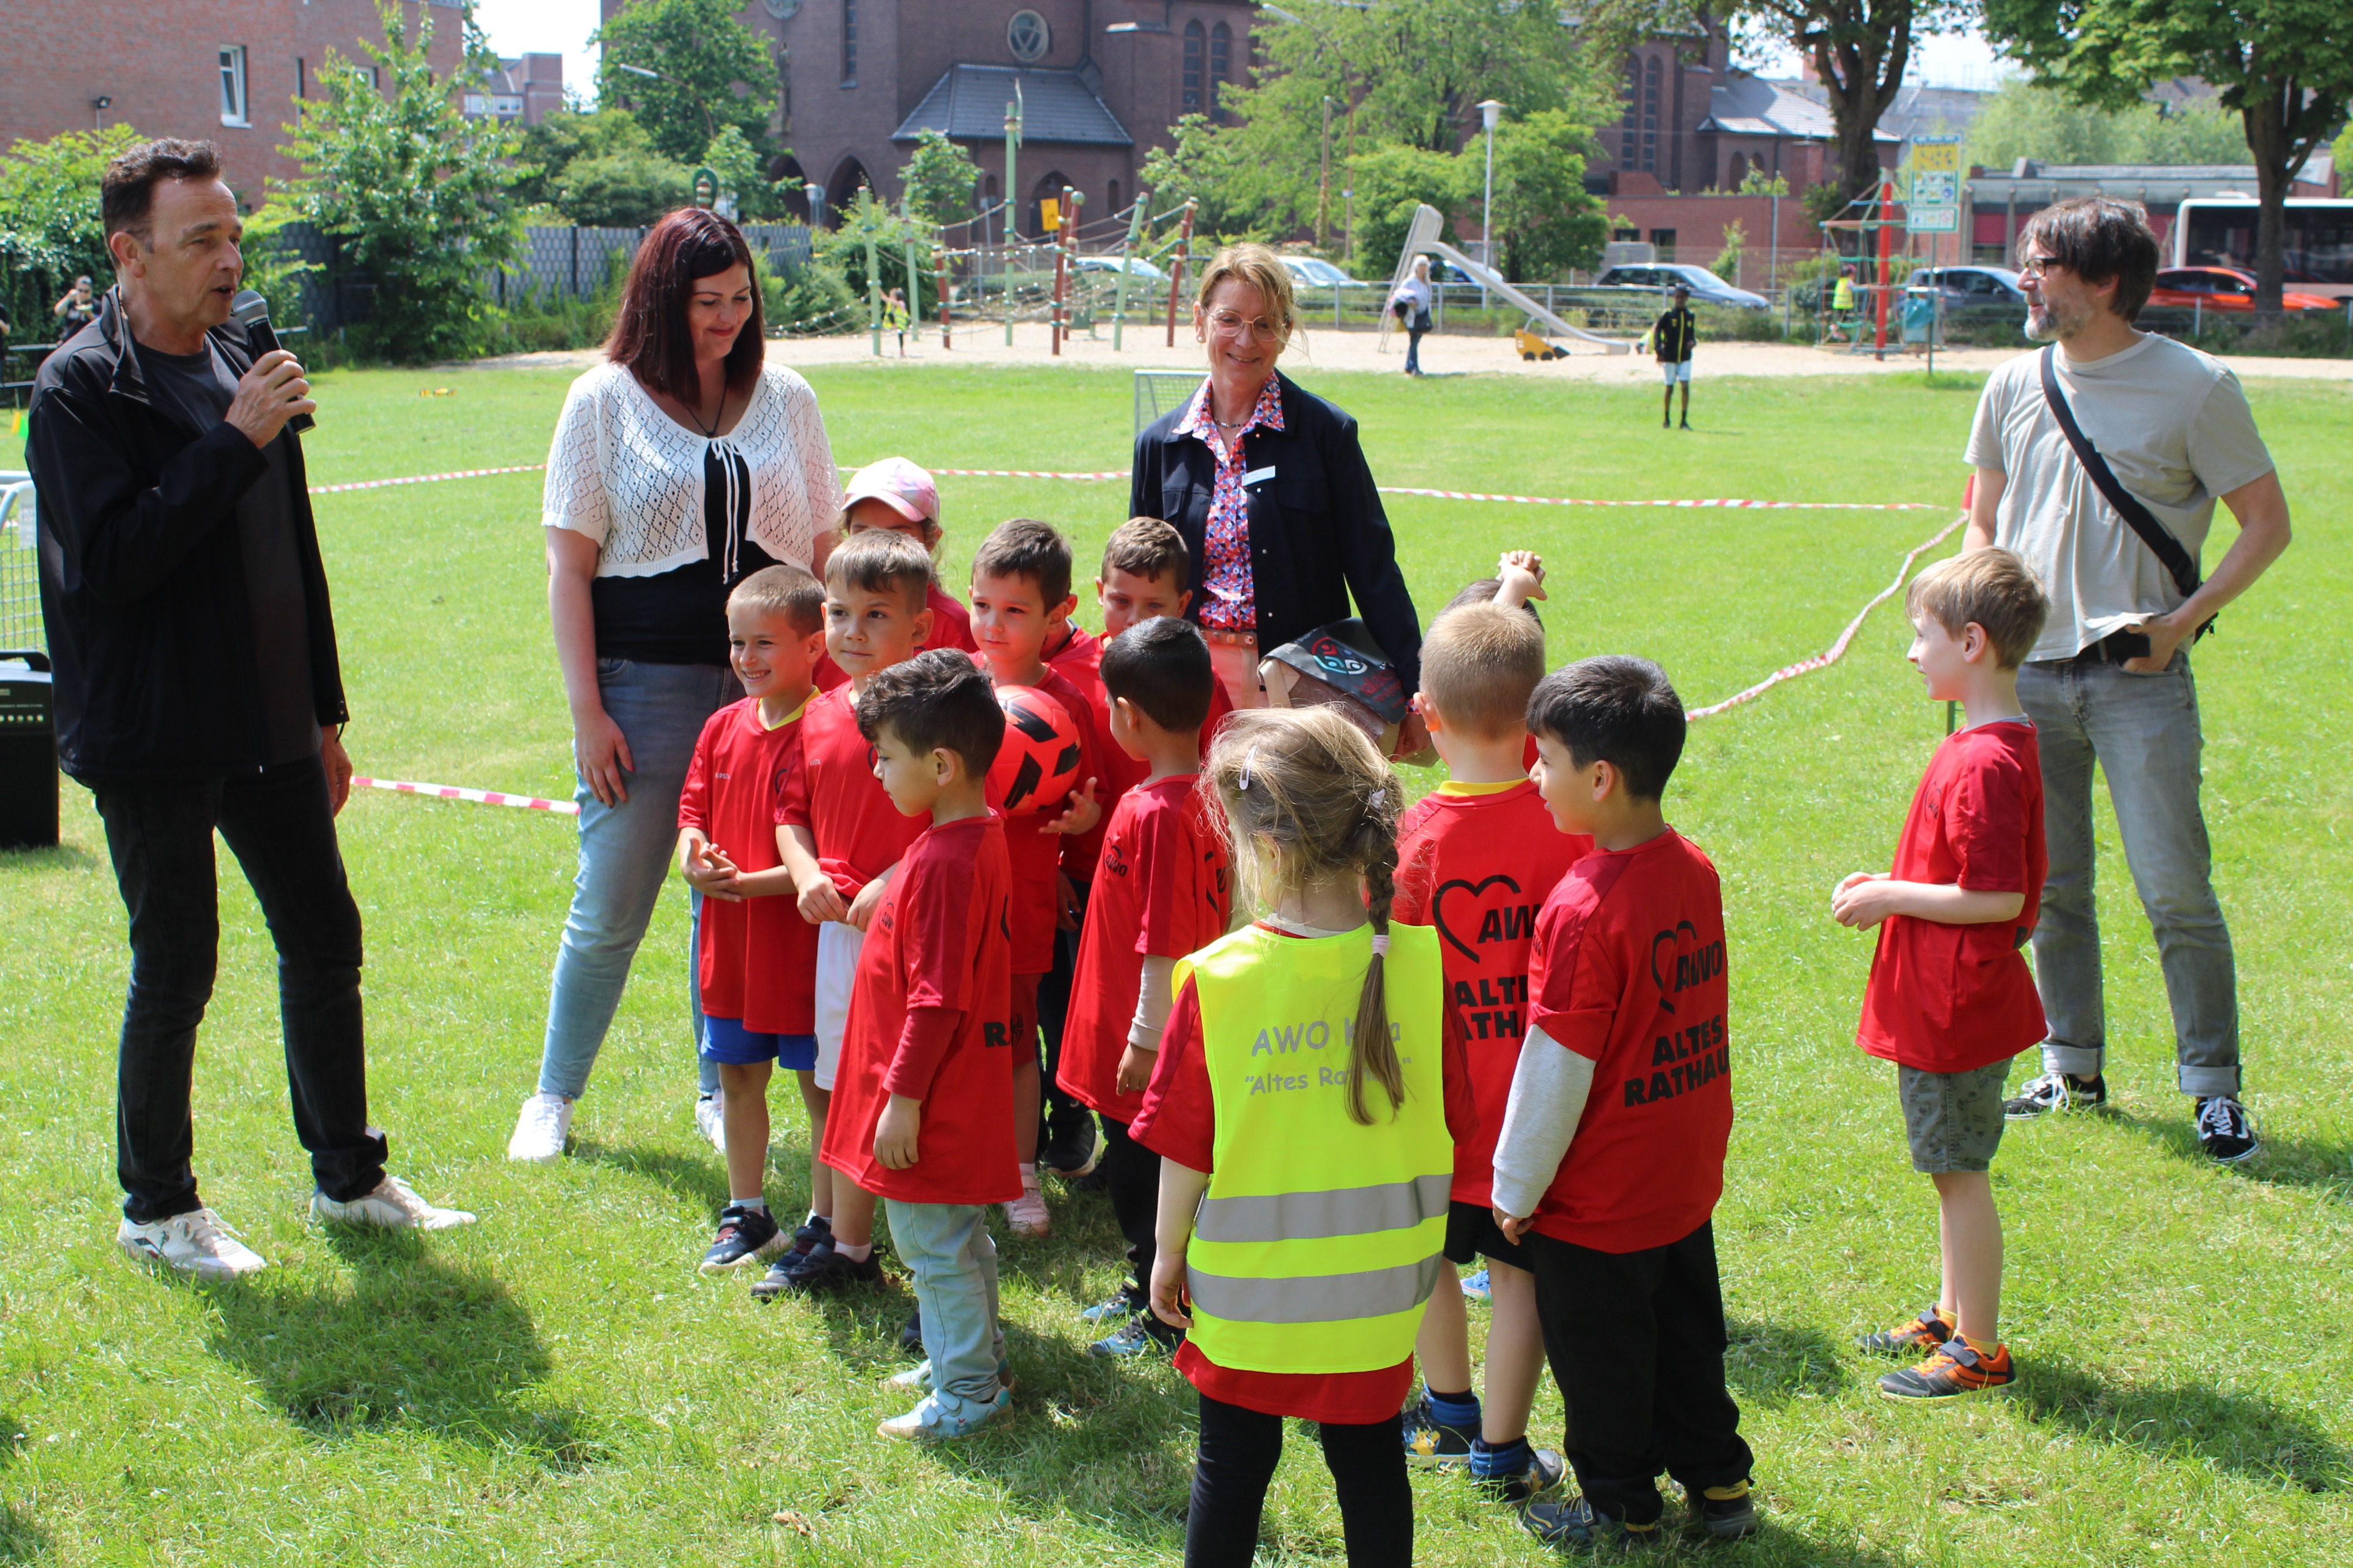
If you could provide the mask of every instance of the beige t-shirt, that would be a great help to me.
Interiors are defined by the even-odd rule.
[[[2011,359],[1991,373],[1981,395],[1965,461],[2007,476],[1997,513],[1994,542],[2021,555],[2040,575],[2052,605],[2031,659],[2067,659],[2119,628],[2178,606],[2184,597],[2155,554],[2107,505],[2073,451],[2042,395],[2038,351]],[[2080,427],[2122,483],[2196,559],[2203,549],[2218,497],[2258,479],[2274,468],[2236,376],[2216,358],[2153,333],[2116,354],[2083,364],[2055,354],[2059,383]]]

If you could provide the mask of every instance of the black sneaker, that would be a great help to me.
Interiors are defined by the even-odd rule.
[[[753,1299],[765,1302],[775,1300],[789,1292],[797,1258],[792,1255],[788,1255],[772,1263],[765,1276],[749,1288]]]
[[[1535,1502],[1521,1511],[1523,1526],[1546,1544],[1559,1547],[1592,1545],[1607,1541],[1646,1542],[1658,1540],[1662,1533],[1660,1521],[1636,1526],[1597,1509],[1581,1494],[1560,1502]]]
[[[819,1245],[831,1246],[832,1235],[829,1220],[823,1216],[812,1215],[794,1233],[790,1255],[795,1258],[805,1258]]]
[[[2260,1152],[2261,1144],[2253,1121],[2235,1096],[2228,1095],[2198,1098],[2194,1123],[2200,1144],[2208,1155],[2219,1163],[2234,1163],[2248,1160]]]
[[[919,1308],[903,1325],[899,1336],[899,1343],[902,1352],[921,1356],[924,1354],[922,1333],[922,1320]]]
[[[1112,1333],[1088,1345],[1088,1354],[1102,1359],[1127,1359],[1148,1356],[1171,1357],[1184,1341],[1184,1331],[1167,1325],[1147,1311],[1131,1318]]]
[[[1098,1162],[1098,1138],[1092,1116],[1083,1111],[1060,1121],[1064,1123],[1058,1127],[1050,1124],[1050,1138],[1040,1152],[1039,1163],[1043,1169],[1070,1183],[1092,1175]]]
[[[1736,1540],[1746,1537],[1761,1528],[1761,1521],[1748,1480],[1744,1479],[1730,1486],[1706,1488],[1704,1492],[1688,1494],[1693,1521],[1715,1539]]]
[[[1509,1507],[1518,1507],[1531,1502],[1562,1484],[1568,1471],[1564,1458],[1555,1451],[1533,1447],[1529,1464],[1516,1475],[1474,1478],[1475,1483],[1496,1500]]]
[[[701,1261],[700,1271],[706,1275],[721,1275],[755,1263],[785,1246],[778,1226],[767,1211],[730,1205],[722,1213],[716,1237]]]
[[[871,1252],[864,1261],[852,1260],[837,1247],[828,1246],[813,1251],[804,1264],[792,1271],[786,1282],[788,1289],[803,1294],[849,1286],[878,1283],[883,1276],[880,1259]]]
[[[1933,1304],[1920,1310],[1914,1319],[1894,1329],[1860,1336],[1854,1342],[1858,1349],[1867,1353],[1888,1355],[1910,1355],[1933,1351],[1953,1338],[1957,1331],[1956,1326],[1941,1318],[1938,1308]]]
[[[2045,1072],[2022,1086],[2020,1095],[2003,1102],[2005,1121],[2015,1121],[2034,1120],[2059,1111],[2104,1110],[2108,1100],[2103,1074],[2085,1079],[2056,1072]]]
[[[1479,1435],[1471,1429],[1440,1424],[1426,1394],[1404,1413],[1401,1424],[1405,1453],[1409,1464],[1451,1468],[1468,1467],[1472,1441]]]

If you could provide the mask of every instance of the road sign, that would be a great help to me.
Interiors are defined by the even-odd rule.
[[[1908,229],[1919,233],[1957,233],[1959,199],[1959,138],[1952,136],[1914,138],[1909,163],[1909,191],[1906,203]]]

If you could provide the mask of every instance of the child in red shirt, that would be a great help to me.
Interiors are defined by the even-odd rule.
[[[859,725],[874,748],[876,772],[893,805],[921,826],[878,907],[859,963],[838,1089],[823,1147],[824,1159],[861,1188],[884,1197],[895,1247],[913,1273],[927,1362],[892,1381],[924,1394],[913,1409],[880,1424],[882,1436],[925,1441],[964,1436],[1009,1407],[994,1245],[986,1226],[987,1205],[1018,1194],[1011,1102],[1009,951],[1005,931],[1012,884],[1001,819],[985,803],[985,778],[1005,735],[1005,721],[987,678],[958,650],[933,650],[870,678],[858,701]]]
[[[727,604],[731,663],[747,695],[710,718],[699,737],[681,795],[678,856],[681,874],[704,900],[699,927],[698,979],[705,1022],[702,1055],[718,1065],[723,1098],[730,1198],[700,1268],[713,1275],[756,1262],[786,1244],[765,1202],[764,1185],[770,1125],[766,1091],[774,1065],[795,1070],[814,1126],[821,1124],[813,1016],[816,934],[786,897],[797,890],[781,861],[774,820],[778,796],[801,761],[799,726],[813,692],[811,671],[823,648],[823,588],[799,568],[776,564],[749,575],[731,592]]]
[[[900,532],[915,541],[935,560],[943,532],[937,488],[932,474],[906,458],[892,456],[860,468],[847,484],[837,539],[844,542],[858,532],[879,530]],[[926,590],[925,605],[934,617],[923,646],[976,651],[965,607],[944,593],[934,581]],[[820,660],[816,678],[819,689],[829,690],[849,679],[847,674],[828,657]]]
[[[1111,709],[1098,668],[1106,644],[1141,621],[1161,616],[1181,618],[1190,601],[1188,552],[1178,531],[1157,518],[1134,518],[1112,531],[1095,586],[1103,628],[1098,638],[1065,618],[1043,652],[1048,663],[1087,693],[1106,722]],[[1065,841],[1061,858],[1063,910],[1057,937],[1054,969],[1039,983],[1039,1007],[1041,1029],[1050,1044],[1062,1038],[1089,897],[1108,826],[1107,819],[1094,833]],[[1092,1173],[1095,1163],[1094,1119],[1080,1100],[1060,1088],[1058,1073],[1050,1073],[1046,1085],[1046,1132],[1039,1161],[1045,1169],[1073,1181]],[[1101,764],[1103,802],[1115,803],[1144,780],[1152,764],[1109,744]],[[1209,712],[1196,734],[1195,773],[1199,751],[1231,706],[1221,684],[1213,684]]]
[[[1523,763],[1528,700],[1545,673],[1545,633],[1530,614],[1477,600],[1440,615],[1423,644],[1416,705],[1448,770],[1449,778],[1400,821],[1395,920],[1438,930],[1450,1004],[1468,1053],[1481,1134],[1456,1146],[1445,1257],[1458,1268],[1485,1258],[1493,1313],[1486,1339],[1485,1407],[1472,1392],[1467,1314],[1460,1287],[1436,1291],[1415,1344],[1425,1379],[1424,1397],[1406,1416],[1405,1439],[1409,1460],[1463,1467],[1504,1502],[1518,1503],[1557,1484],[1565,1470],[1559,1455],[1528,1446],[1527,1426],[1545,1357],[1527,1249],[1504,1238],[1491,1216],[1493,1156],[1529,1016],[1528,975],[1535,915],[1563,875],[1593,847],[1589,836],[1557,832]]]
[[[1081,729],[1079,782],[1065,811],[1045,808],[1008,819],[1007,831],[1016,888],[1012,916],[1015,1014],[1014,1068],[1016,1136],[1021,1153],[1023,1191],[1007,1211],[1014,1234],[1039,1238],[1050,1233],[1050,1217],[1042,1196],[1037,1165],[1043,1080],[1038,1058],[1038,982],[1052,969],[1059,913],[1059,863],[1063,844],[1089,835],[1101,820],[1099,761],[1109,749],[1103,713],[1083,689],[1043,661],[1042,651],[1076,603],[1070,590],[1071,556],[1067,542],[1047,523],[1017,518],[993,531],[976,553],[972,570],[971,609],[979,658],[995,685],[1035,688],[1056,699]],[[1047,1048],[1059,1050],[1059,1035]]]
[[[1205,768],[1229,827],[1230,855],[1263,916],[1186,959],[1133,1137],[1163,1158],[1150,1303],[1160,1321],[1187,1333],[1175,1363],[1200,1394],[1199,1446],[1187,1525],[1187,1563],[1248,1564],[1257,1542],[1266,1490],[1281,1457],[1283,1416],[1314,1420],[1335,1486],[1351,1563],[1408,1563],[1414,1520],[1397,1413],[1412,1379],[1411,1339],[1436,1274],[1453,1143],[1476,1132],[1433,931],[1390,923],[1399,782],[1362,731],[1329,708],[1238,711],[1218,733]]]
[[[1664,1507],[1655,1479],[1662,1468],[1683,1486],[1694,1522],[1722,1540],[1747,1535],[1759,1526],[1749,1489],[1750,1455],[1724,1376],[1725,1324],[1712,1229],[1732,1118],[1721,884],[1708,858],[1665,823],[1659,799],[1680,755],[1686,728],[1682,705],[1661,668],[1645,659],[1589,658],[1545,678],[1528,703],[1529,726],[1539,745],[1536,787],[1560,831],[1590,835],[1597,847],[1559,881],[1536,918],[1529,1018],[1493,1162],[1493,1219],[1509,1240],[1526,1242],[1547,1356],[1567,1405],[1567,1457],[1584,1495],[1528,1507],[1523,1522],[1548,1544],[1659,1538]]]
[[[855,704],[868,679],[917,653],[932,625],[923,593],[932,581],[932,563],[919,544],[897,532],[869,530],[835,547],[826,563],[827,648],[851,680],[811,702],[802,727],[803,766],[786,784],[776,811],[780,854],[797,889],[798,911],[818,932],[813,1016],[818,1044],[814,1087],[828,1096],[835,1085],[860,944],[905,849],[922,830],[922,823],[898,811],[874,774],[871,746],[858,727]],[[794,1251],[778,1261],[754,1291],[760,1297],[880,1280],[881,1268],[871,1255],[874,1194],[820,1169],[813,1179],[810,1215],[795,1236]],[[823,1125],[813,1120],[812,1142],[823,1142]]]
[[[2017,698],[2017,670],[2039,637],[2049,605],[2031,569],[2010,551],[1988,547],[1938,563],[1914,579],[1907,604],[1917,634],[1909,652],[1933,700],[1959,700],[1968,721],[1939,746],[1915,794],[1890,873],[1852,873],[1833,891],[1832,914],[1847,927],[1880,927],[1857,1037],[1862,1050],[1894,1061],[1915,1170],[1932,1176],[1939,1200],[1942,1278],[1937,1302],[1896,1329],[1862,1337],[1861,1349],[1888,1354],[1927,1352],[1925,1363],[1882,1377],[1882,1394],[1897,1400],[1947,1400],[1999,1390],[2014,1380],[2014,1363],[1998,1331],[2003,1240],[1988,1172],[2004,1127],[2003,1089],[2011,1058],[2042,1039],[2046,1026],[2032,975],[2020,951],[2035,925],[2047,861],[2038,739]]]
[[[1216,682],[1207,642],[1190,622],[1164,616],[1132,626],[1103,646],[1101,666],[1113,744],[1147,772],[1114,805],[1086,914],[1058,1069],[1060,1085],[1077,1102],[1102,1115],[1105,1142],[1102,1169],[1132,1274],[1120,1293],[1086,1314],[1089,1321],[1115,1330],[1089,1348],[1096,1355],[1117,1358],[1174,1348],[1178,1335],[1148,1314],[1159,1163],[1129,1137],[1172,1002],[1176,962],[1225,935],[1232,904],[1224,832],[1210,798],[1199,790],[1199,735]]]

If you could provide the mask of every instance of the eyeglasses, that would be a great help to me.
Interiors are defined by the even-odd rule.
[[[2038,279],[2044,278],[2052,268],[2063,268],[2064,264],[2055,258],[2041,257],[2029,257],[2021,261],[2019,268],[2021,277]]]
[[[1282,341],[1285,334],[1283,330],[1264,317],[1247,319],[1232,310],[1221,309],[1209,312],[1208,319],[1214,331],[1222,337],[1248,340],[1255,338],[1272,342]]]

